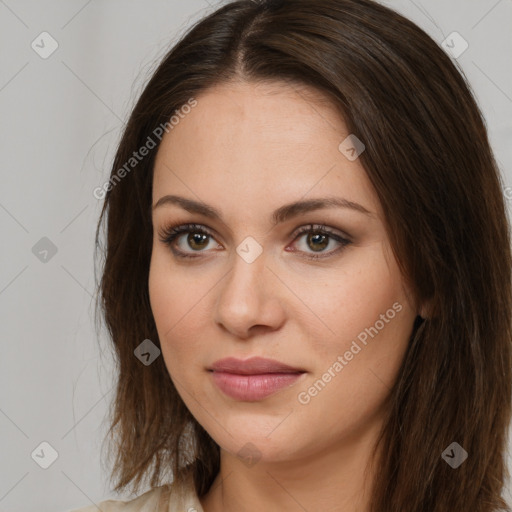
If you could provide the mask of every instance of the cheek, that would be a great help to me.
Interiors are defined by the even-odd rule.
[[[321,336],[316,336],[318,348],[330,351],[348,349],[352,340],[376,323],[381,327],[381,315],[385,315],[386,319],[391,318],[380,331],[388,333],[392,330],[391,326],[404,320],[409,323],[408,314],[403,312],[409,311],[409,305],[403,292],[401,277],[396,265],[388,265],[379,243],[364,250],[355,251],[343,261],[343,265],[336,271],[329,270],[323,278],[313,280],[307,276],[303,278],[302,285],[299,289],[303,289],[301,297],[314,314],[315,325],[322,321],[323,327],[317,331]],[[399,313],[393,308],[393,304],[398,302],[403,310]]]
[[[153,249],[149,272],[148,285],[150,304],[157,328],[160,335],[172,326],[173,317],[176,311],[176,294],[177,287],[172,285],[171,276],[166,267],[165,260],[160,249],[153,247]]]
[[[169,329],[175,330],[183,323],[189,321],[188,314],[196,311],[202,298],[209,288],[203,277],[191,271],[180,270],[172,261],[172,257],[166,249],[157,246],[153,250],[148,279],[149,294],[151,307],[159,333],[169,333]]]
[[[208,300],[208,291],[212,286],[205,282],[205,277],[193,272],[181,272],[170,261],[171,257],[163,249],[154,249],[150,267],[148,283],[150,303],[160,341],[163,356],[170,373],[178,375],[182,374],[185,368],[191,368],[196,364],[201,366],[204,348],[200,350],[204,337],[205,304]]]
[[[414,317],[414,312],[408,308],[407,304],[392,300],[396,298],[383,294],[378,297],[369,295],[367,307],[357,307],[352,304],[347,304],[347,309],[332,320],[337,334],[326,338],[317,338],[310,361],[312,361],[312,374],[295,393],[295,409],[301,416],[303,424],[308,424],[313,429],[321,425],[321,431],[336,433],[341,437],[360,435],[363,427],[372,423],[372,419],[382,412],[383,407],[396,379],[406,351]]]
[[[314,354],[311,379],[300,391],[306,391],[305,399],[316,403],[311,407],[320,415],[322,406],[336,411],[337,404],[343,403],[354,413],[367,414],[380,405],[392,386],[406,351],[416,315],[404,292],[400,273],[393,260],[389,265],[380,246],[375,246],[371,250],[359,251],[356,259],[345,261],[343,272],[333,273],[318,287],[308,285],[308,300],[316,315],[321,318],[325,327],[315,335],[311,324],[309,330]],[[322,395],[320,399],[314,397]]]

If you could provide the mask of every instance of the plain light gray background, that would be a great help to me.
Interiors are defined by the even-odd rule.
[[[125,498],[112,494],[99,458],[108,404],[112,397],[113,367],[108,350],[100,351],[94,328],[94,230],[101,205],[92,192],[106,180],[124,121],[155,64],[171,44],[197,20],[221,4],[212,0],[160,0],[123,2],[119,0],[30,1],[0,0],[0,52],[1,164],[0,221],[2,240],[0,275],[1,372],[0,401],[0,511],[22,511],[57,512],[88,505],[109,498]],[[456,60],[470,81],[487,121],[492,145],[503,172],[506,186],[512,186],[512,76],[509,57],[512,53],[512,0],[402,0],[382,2],[402,13],[426,30],[439,44],[456,30],[470,45]],[[45,470],[35,460],[43,441],[55,448],[58,458]],[[58,251],[44,262],[34,255],[33,247],[46,236]],[[33,40],[39,52],[50,51],[52,40],[41,32],[48,32],[59,47],[45,59],[31,47]],[[104,333],[100,337],[101,348],[109,344]],[[503,191],[510,204],[512,189]],[[47,457],[52,451],[43,445]]]

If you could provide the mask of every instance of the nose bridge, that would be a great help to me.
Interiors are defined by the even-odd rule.
[[[255,245],[251,246],[251,240],[240,244],[237,248],[237,253],[233,257],[231,269],[223,283],[217,302],[216,321],[221,324],[227,329],[242,335],[254,325],[273,325],[279,322],[280,314],[279,307],[276,300],[272,273],[266,267],[268,256],[264,251],[259,253],[253,260]]]
[[[268,284],[266,282],[268,278],[265,267],[266,263],[266,256],[262,253],[252,261],[245,258],[243,252],[246,249],[242,243],[237,249],[237,253],[233,255],[233,259],[230,271],[225,282],[222,292],[223,299],[228,301],[233,300],[242,304],[245,302],[253,307],[261,299],[260,295],[265,293],[265,289]],[[242,252],[242,257],[239,253]]]

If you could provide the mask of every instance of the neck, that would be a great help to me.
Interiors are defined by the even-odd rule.
[[[362,433],[360,431],[337,441],[320,451],[311,446],[310,453],[305,452],[292,460],[278,461],[261,459],[251,466],[235,456],[221,449],[220,471],[207,494],[200,499],[205,512],[253,512],[263,510],[270,512],[300,512],[318,510],[326,512],[367,512],[374,475],[374,466],[369,464],[381,423],[376,423]]]

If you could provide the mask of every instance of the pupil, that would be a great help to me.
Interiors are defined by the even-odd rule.
[[[328,244],[327,236],[322,234],[314,234],[308,236],[308,242],[313,241],[313,244],[316,244],[321,243],[318,238],[323,239],[324,244],[320,248],[320,249],[324,249]],[[310,247],[315,250],[317,250],[313,247]]]
[[[188,240],[187,241],[192,248],[201,249],[207,241],[207,235],[206,235],[199,233],[193,233],[188,236]],[[203,243],[203,245],[200,244]]]

